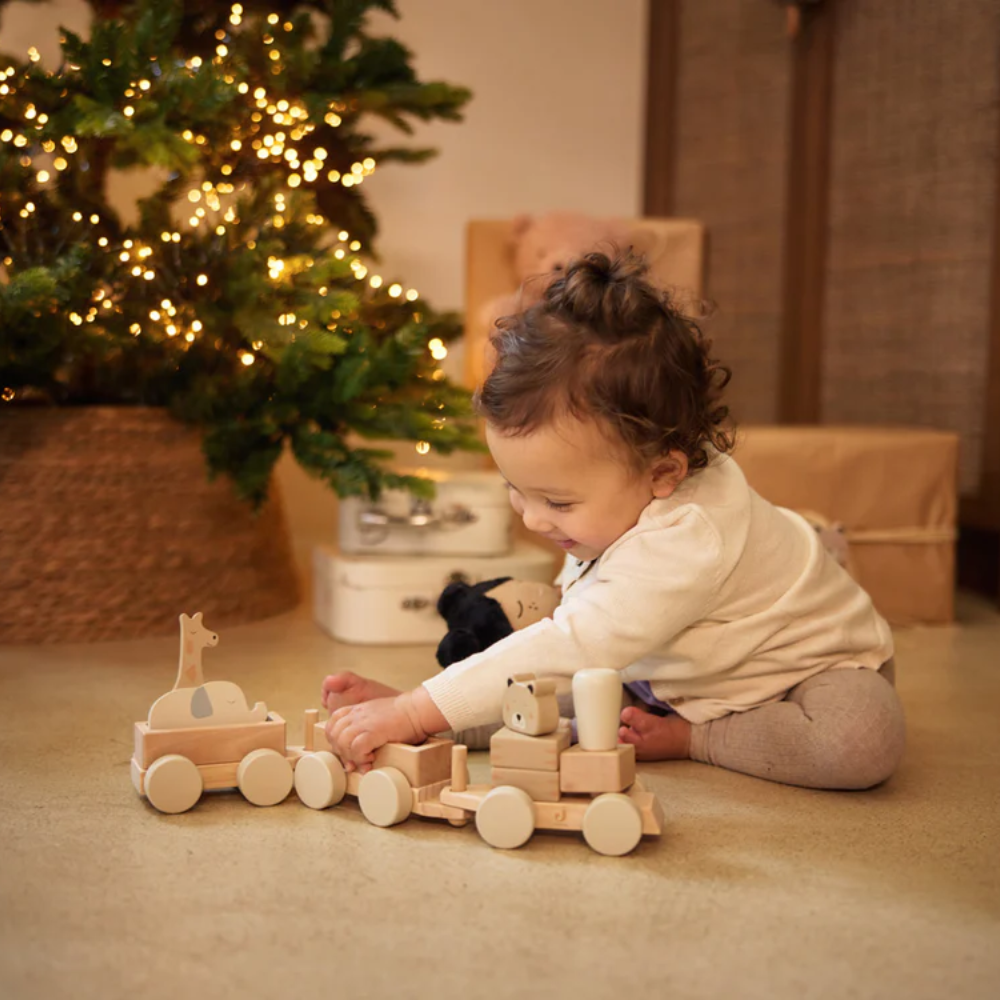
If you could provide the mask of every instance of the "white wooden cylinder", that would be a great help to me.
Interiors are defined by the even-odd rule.
[[[601,751],[612,750],[617,746],[621,707],[621,678],[618,671],[608,668],[591,668],[578,671],[572,678],[572,689],[579,747],[584,750]]]

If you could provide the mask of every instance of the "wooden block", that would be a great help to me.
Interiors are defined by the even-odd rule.
[[[560,719],[554,678],[537,679],[534,674],[517,674],[509,679],[502,706],[503,723],[511,729],[533,737],[556,731]]]
[[[632,744],[620,744],[614,750],[602,751],[588,751],[575,746],[564,751],[560,757],[560,789],[566,793],[589,793],[622,792],[634,783],[636,771],[635,748]]]
[[[403,773],[414,788],[434,784],[451,777],[451,749],[454,741],[430,736],[424,743],[417,746],[399,743],[386,744],[376,754],[373,769],[384,767],[394,767]],[[330,746],[323,723],[317,723],[313,730],[313,742],[317,750],[329,750]]]
[[[534,801],[547,802],[559,801],[560,793],[560,785],[559,772],[541,770],[497,767],[493,767],[491,776],[493,787],[512,786],[524,790]]]
[[[491,737],[490,752],[491,763],[494,767],[526,769],[544,771],[558,771],[560,754],[569,747],[571,736],[569,720],[561,719],[557,731],[541,736],[530,736],[505,728],[499,730]]]
[[[146,721],[135,723],[135,757],[141,767],[148,768],[156,759],[167,754],[180,754],[198,765],[222,763],[237,763],[248,753],[255,749],[268,748],[285,753],[286,729],[285,719],[272,711],[267,721],[243,725],[165,730],[150,730]]]

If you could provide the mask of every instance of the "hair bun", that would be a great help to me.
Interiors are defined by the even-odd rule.
[[[545,308],[550,312],[570,322],[586,325],[604,339],[617,340],[649,328],[660,309],[661,303],[656,291],[645,279],[649,266],[645,259],[629,249],[608,255],[602,252],[592,252],[569,262],[564,271],[547,288],[544,298]]]

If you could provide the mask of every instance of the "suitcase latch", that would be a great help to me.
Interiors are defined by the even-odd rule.
[[[476,522],[479,518],[472,510],[459,504],[455,504],[435,511],[429,500],[414,498],[411,503],[409,514],[405,516],[391,515],[376,507],[360,510],[357,516],[361,535],[365,544],[374,545],[384,540],[392,528],[412,529],[416,530],[427,529],[453,530]]]

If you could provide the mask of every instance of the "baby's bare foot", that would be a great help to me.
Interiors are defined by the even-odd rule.
[[[353,705],[383,697],[390,697],[400,694],[399,690],[349,671],[326,677],[322,683],[321,700],[324,707],[331,713],[341,707]]]
[[[691,724],[678,715],[657,716],[635,707],[626,707],[621,714],[622,725],[619,731],[619,742],[633,744],[636,748],[636,759],[646,761],[673,759],[688,759],[690,755]]]

